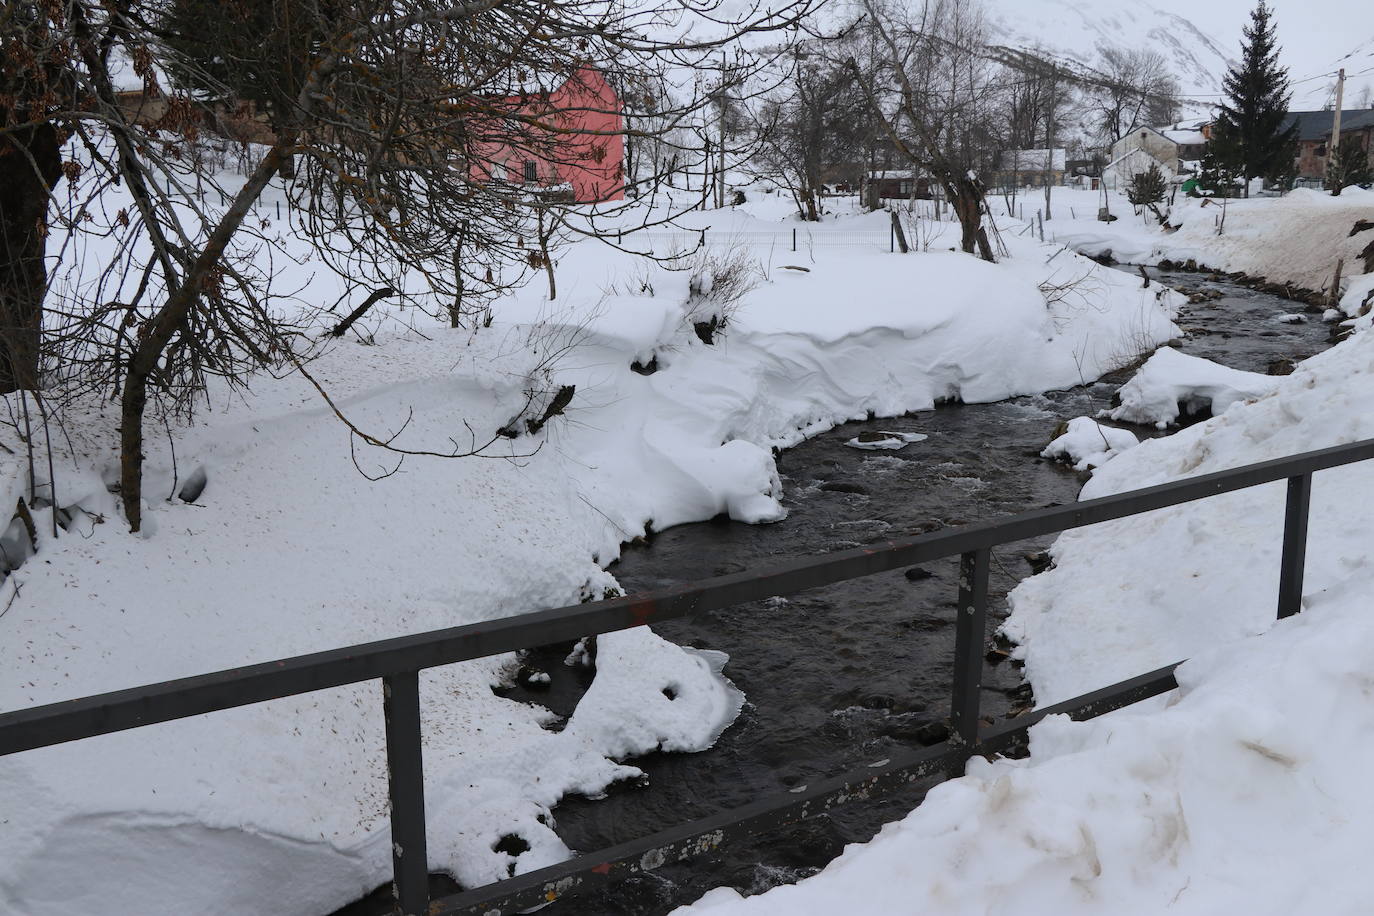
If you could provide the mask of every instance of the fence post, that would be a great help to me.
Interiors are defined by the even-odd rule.
[[[951,738],[970,748],[977,744],[990,559],[990,548],[984,547],[962,554],[960,562],[953,688],[951,710]]]
[[[428,881],[418,681],[418,671],[407,671],[383,677],[384,707],[391,820],[394,891],[402,916],[424,916],[428,908]]]
[[[1279,620],[1300,613],[1304,572],[1311,485],[1311,472],[1288,478],[1277,615]]]
[[[895,253],[895,228],[891,225],[889,226],[890,246],[890,252]]]
[[[797,249],[797,231],[794,226],[792,229],[792,250],[794,253]]]

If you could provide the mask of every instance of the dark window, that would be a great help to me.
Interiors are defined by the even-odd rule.
[[[526,160],[523,165],[524,171],[523,176],[525,181],[530,182],[536,181],[538,177],[537,162],[530,160]]]

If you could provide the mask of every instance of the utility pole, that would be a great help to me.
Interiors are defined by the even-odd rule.
[[[1326,174],[1330,175],[1333,158],[1338,155],[1340,142],[1341,119],[1343,100],[1343,90],[1345,78],[1345,71],[1342,67],[1338,73],[1335,97],[1335,106],[1331,141],[1328,145],[1328,150],[1326,160]]]

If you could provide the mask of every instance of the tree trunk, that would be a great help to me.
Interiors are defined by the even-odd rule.
[[[46,290],[45,249],[47,211],[50,191],[61,179],[61,151],[55,128],[49,122],[38,126],[21,128],[0,137],[0,171],[5,177],[0,182],[0,393],[37,387],[42,306]]]
[[[279,137],[236,196],[206,240],[202,249],[164,305],[139,331],[138,342],[129,358],[121,394],[121,501],[132,533],[141,531],[141,519],[143,422],[147,404],[148,383],[157,370],[164,351],[178,330],[182,328],[210,271],[219,264],[230,241],[271,179],[280,169],[282,158],[291,147],[292,140]]]
[[[983,197],[981,189],[975,179],[971,178],[967,173],[952,182],[945,182],[951,197],[951,204],[960,223],[961,229],[961,247],[964,252],[972,254],[976,253],[984,260],[994,263],[995,259],[981,222]]]

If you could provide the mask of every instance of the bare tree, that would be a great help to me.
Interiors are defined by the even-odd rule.
[[[860,155],[865,107],[849,68],[816,51],[802,47],[782,63],[784,70],[774,90],[762,100],[758,125],[759,150],[750,166],[757,172],[763,173],[791,191],[802,219],[814,222],[820,218],[819,199],[827,170],[839,163],[851,161]]]
[[[1146,49],[1127,49],[1107,48],[1102,51],[1102,63],[1098,77],[1086,95],[1104,145],[1112,144],[1141,126],[1167,124],[1176,119],[1179,109],[1179,84],[1172,74],[1167,61],[1159,52]]]
[[[144,425],[150,402],[160,410],[190,411],[211,375],[239,385],[255,369],[299,370],[331,338],[308,307],[283,315],[288,291],[273,282],[272,259],[286,256],[255,207],[291,158],[299,168],[285,186],[295,230],[324,262],[359,293],[388,288],[454,323],[483,313],[493,298],[535,269],[548,271],[550,230],[600,235],[597,213],[585,214],[531,173],[562,162],[600,169],[612,191],[624,183],[623,162],[604,160],[604,138],[642,129],[603,126],[617,103],[597,90],[592,72],[691,70],[741,34],[788,29],[807,11],[808,0],[732,13],[714,3],[656,0],[630,7],[591,0],[285,0],[304,39],[282,43],[293,61],[272,60],[254,85],[275,79],[271,140],[246,165],[243,179],[220,182],[199,144],[208,120],[203,100],[164,85],[159,64],[174,61],[182,75],[201,69],[203,87],[218,78],[207,63],[169,39],[168,0],[13,0],[0,15],[5,65],[0,74],[0,154],[11,163],[0,221],[17,242],[0,253],[0,279],[27,278],[3,304],[12,333],[5,345],[12,383],[52,391],[115,390],[120,404],[121,497],[131,529],[141,528]],[[43,367],[24,350],[38,320],[44,213],[60,223],[66,283],[50,310]],[[160,112],[153,119],[131,110],[115,86],[120,66],[131,68]],[[708,101],[696,94],[659,113],[665,130],[691,119]],[[93,237],[115,253],[94,274],[71,254]],[[450,456],[480,454],[495,432],[428,453]],[[59,196],[53,153],[71,138],[60,173],[74,186]],[[555,88],[584,80],[571,104],[554,104]],[[393,439],[349,426],[366,444],[397,449]],[[115,184],[130,203],[113,214],[102,208]],[[241,111],[228,96],[223,112]],[[667,38],[664,22],[680,23]]]
[[[899,153],[916,169],[928,172],[943,190],[961,224],[963,250],[991,261],[995,259],[981,220],[985,212],[984,187],[978,172],[991,166],[995,148],[990,129],[994,121],[995,66],[985,51],[987,31],[978,0],[923,0],[916,9],[883,7],[881,0],[864,0],[864,8],[881,50],[874,69],[861,68],[853,55],[847,62],[871,112]]]

